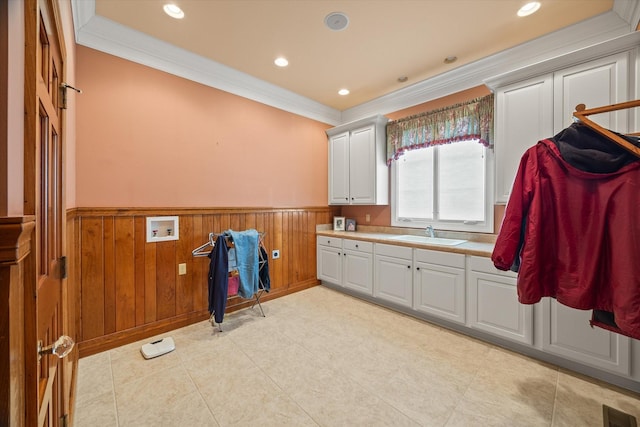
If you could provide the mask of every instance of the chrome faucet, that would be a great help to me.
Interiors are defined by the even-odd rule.
[[[432,225],[428,225],[425,230],[425,234],[429,237],[434,238],[435,236],[434,229]]]

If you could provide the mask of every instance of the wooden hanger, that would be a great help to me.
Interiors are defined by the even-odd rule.
[[[585,109],[585,104],[580,104],[576,106],[576,111],[572,114],[575,117],[587,126],[604,136],[608,138],[620,146],[640,158],[640,148],[632,144],[617,134],[601,126],[587,118],[585,116],[606,112],[621,110],[640,106],[640,100],[636,100],[590,109]]]

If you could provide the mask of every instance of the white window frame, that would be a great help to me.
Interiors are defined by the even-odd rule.
[[[434,220],[428,220],[413,218],[398,218],[398,192],[397,188],[398,180],[397,175],[398,171],[397,167],[398,161],[393,161],[391,165],[391,225],[396,227],[417,228],[424,228],[431,226],[436,230],[462,231],[467,232],[490,233],[494,233],[494,156],[494,150],[491,148],[485,148],[485,183],[485,221],[472,223],[465,221],[451,221],[439,220],[436,212]],[[437,168],[437,157],[434,162]]]

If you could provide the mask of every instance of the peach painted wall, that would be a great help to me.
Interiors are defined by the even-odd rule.
[[[76,206],[81,207],[298,207],[327,205],[327,139],[324,131],[330,126],[100,52],[83,46],[76,46],[76,83],[84,92],[77,97],[76,136]]]
[[[442,108],[483,96],[490,94],[490,90],[484,85],[473,88],[440,98],[389,114],[384,115],[392,120],[396,120],[417,114]],[[355,219],[358,224],[382,226],[391,226],[391,208],[388,204],[387,206],[346,206],[342,208],[342,216]],[[370,217],[370,222],[366,221],[367,213]]]

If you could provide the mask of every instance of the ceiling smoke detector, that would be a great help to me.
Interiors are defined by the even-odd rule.
[[[349,19],[344,13],[338,12],[332,12],[325,17],[324,22],[326,26],[330,29],[334,31],[339,31],[343,30],[347,27],[349,23]]]

